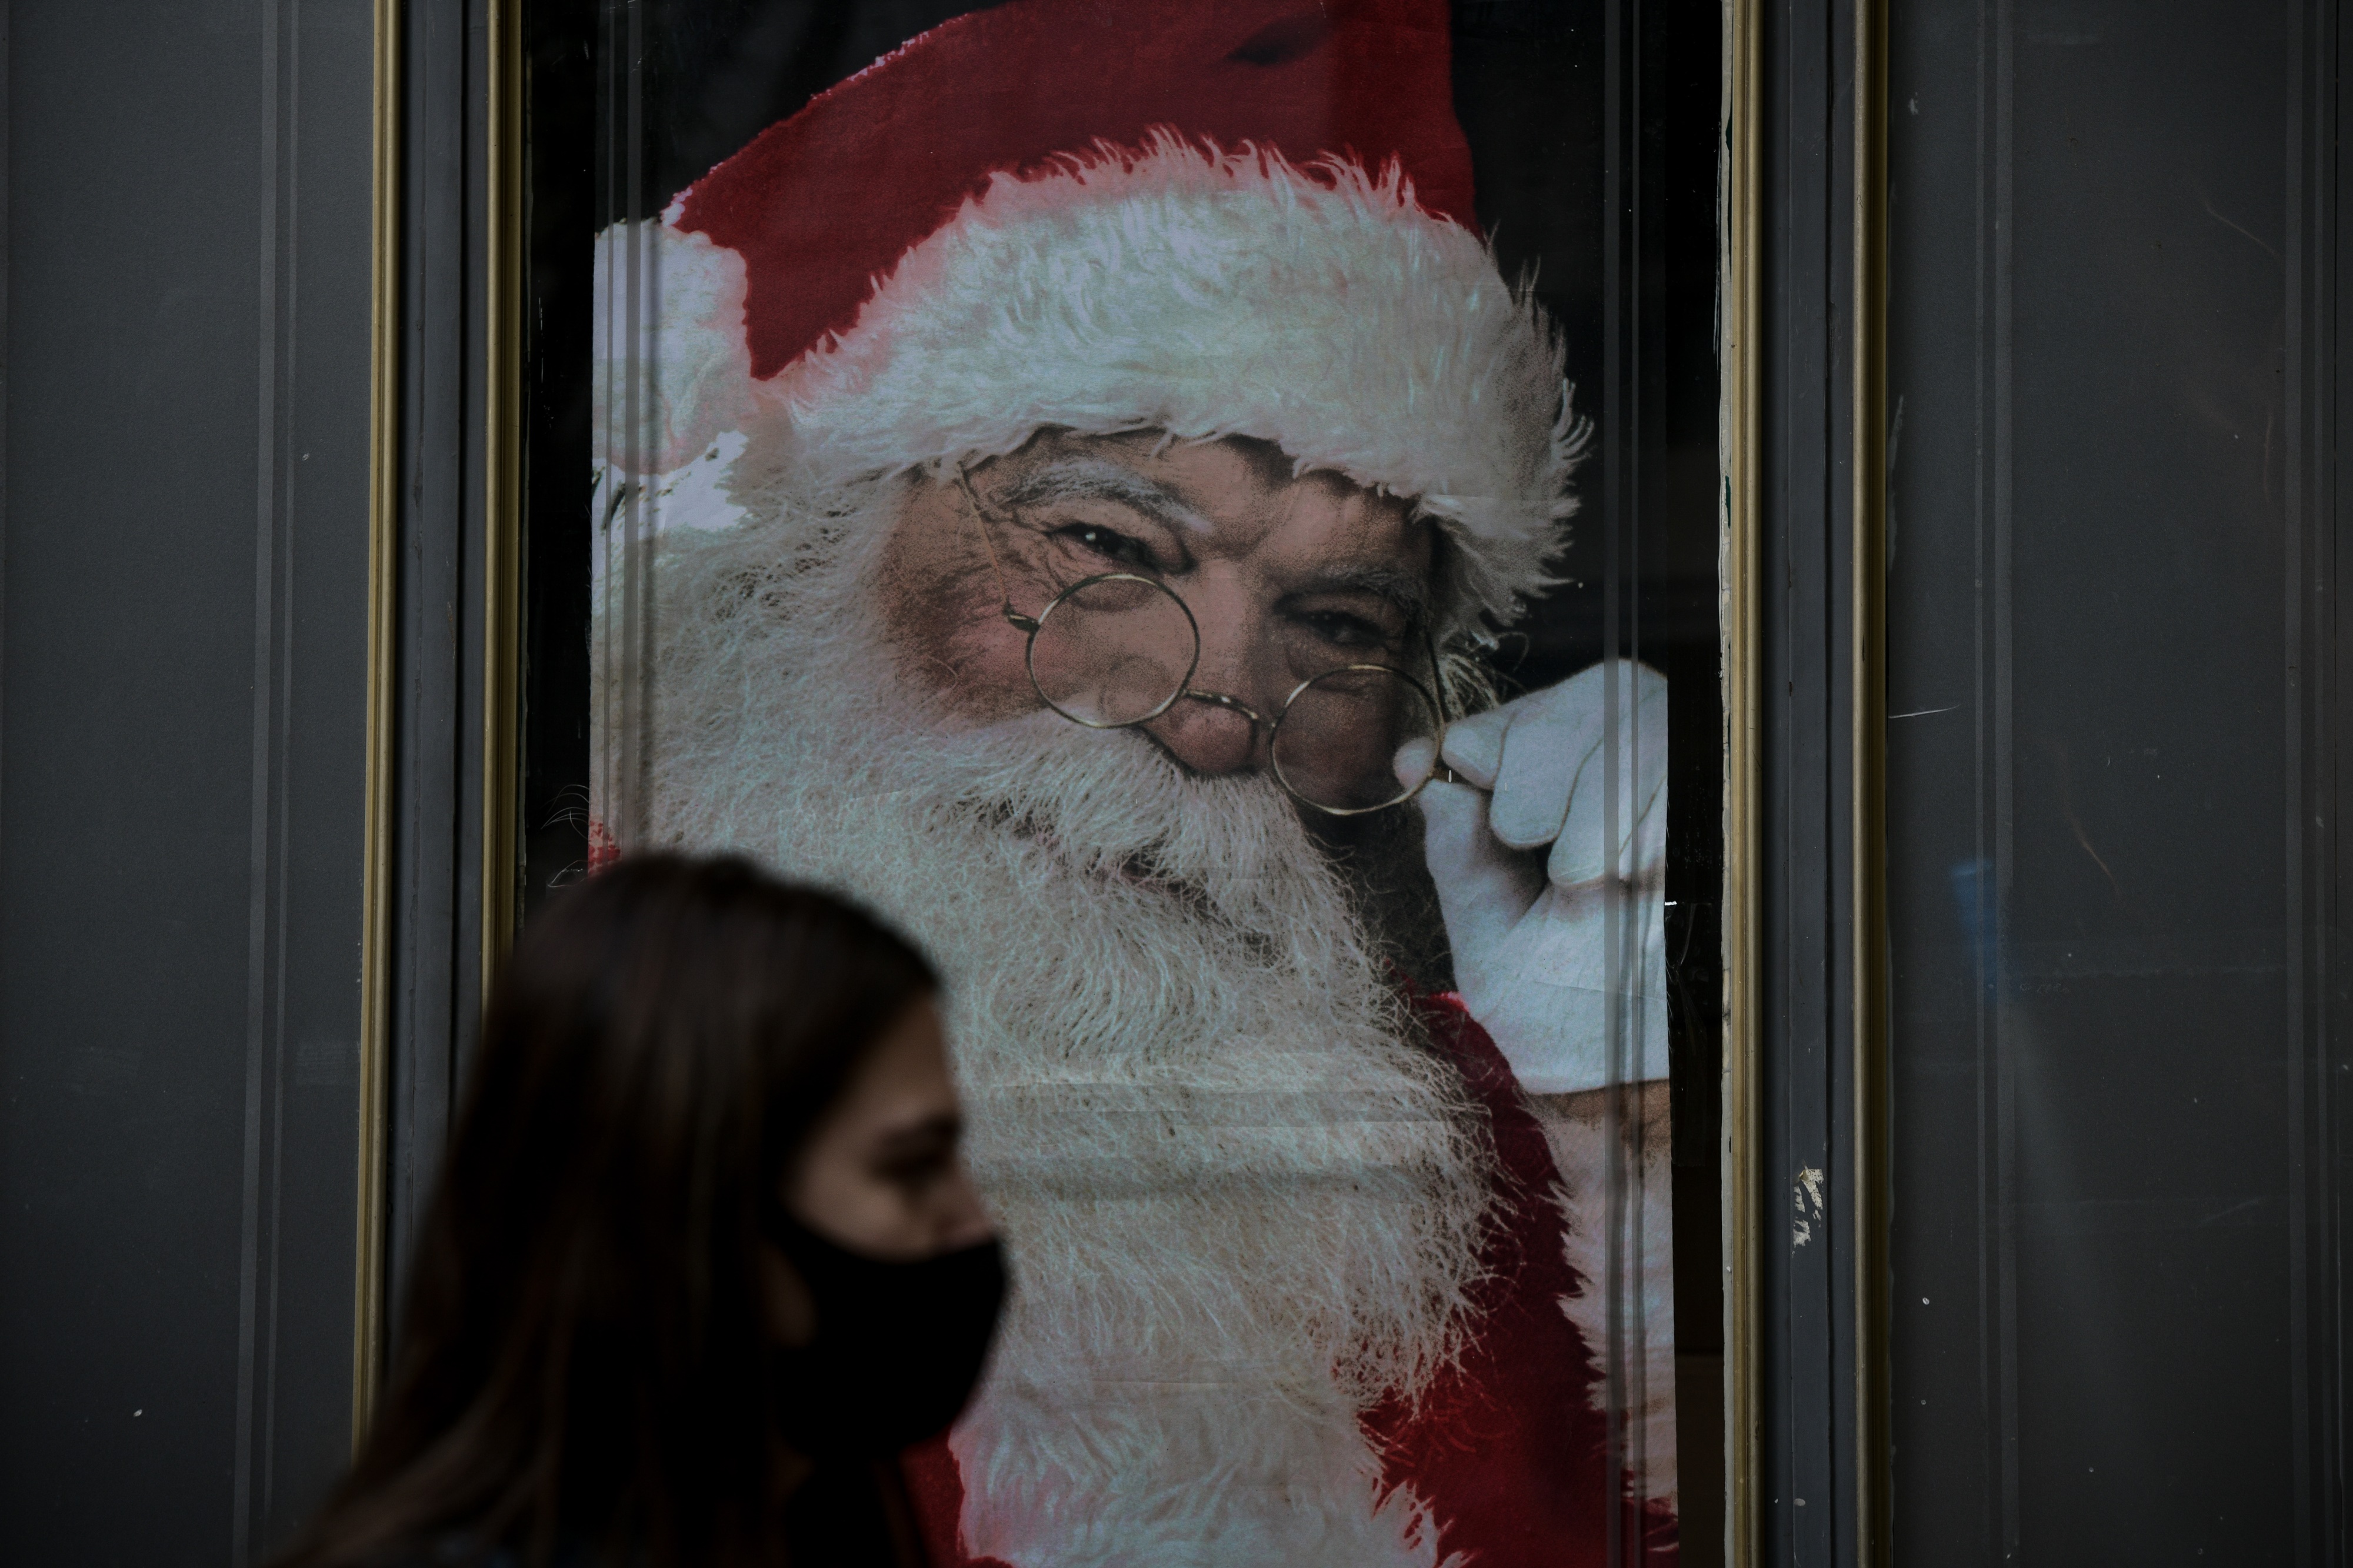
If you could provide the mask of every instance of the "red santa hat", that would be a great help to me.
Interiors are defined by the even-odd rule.
[[[1548,578],[1584,428],[1570,407],[1558,337],[1533,302],[1506,286],[1473,225],[1470,152],[1452,112],[1445,0],[1018,0],[929,31],[772,128],[687,191],[652,230],[638,348],[638,396],[626,396],[617,353],[603,354],[607,400],[623,466],[646,473],[675,468],[727,428],[782,430],[796,467],[844,477],[1008,453],[1047,426],[1095,434],[1159,428],[1183,439],[1245,436],[1274,442],[1303,469],[1326,469],[1416,502],[1450,538],[1448,627],[1505,620]]]

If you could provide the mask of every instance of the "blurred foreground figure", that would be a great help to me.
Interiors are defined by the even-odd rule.
[[[960,1162],[958,1113],[927,963],[896,936],[829,897],[779,883],[743,862],[649,856],[592,879],[546,912],[520,943],[490,1004],[470,1094],[421,1236],[390,1394],[351,1476],[283,1567],[483,1563],[503,1568],[716,1568],[927,1563],[894,1456],[952,1422],[977,1380],[1005,1289],[997,1245]]]

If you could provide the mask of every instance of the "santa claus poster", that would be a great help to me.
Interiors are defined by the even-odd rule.
[[[617,215],[596,233],[591,859],[658,845],[733,849],[853,894],[914,933],[943,966],[975,1173],[1003,1226],[1018,1286],[980,1396],[949,1436],[904,1461],[934,1558],[946,1564],[1529,1564],[1673,1560],[1679,1490],[1669,1082],[1669,720],[1687,693],[1616,619],[1580,660],[1533,682],[1513,658],[1569,619],[1601,626],[1590,553],[1609,530],[1637,537],[1597,486],[1605,335],[1577,311],[1606,285],[1603,226],[1571,214],[1549,286],[1511,258],[1481,198],[1514,134],[1546,156],[1542,116],[1515,130],[1462,86],[1463,9],[1441,0],[1023,1],[940,14],[698,164],[659,207]],[[1556,83],[1565,122],[1601,79]]]

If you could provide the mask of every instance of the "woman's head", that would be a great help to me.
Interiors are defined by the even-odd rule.
[[[985,1243],[989,1228],[957,1158],[957,1113],[925,961],[900,938],[832,897],[780,883],[744,860],[649,856],[627,859],[556,900],[520,940],[489,1003],[470,1089],[418,1245],[395,1382],[376,1432],[323,1526],[346,1547],[308,1560],[347,1561],[450,1534],[536,1550],[631,1541],[662,1561],[771,1561],[776,1508],[791,1463],[785,1438],[794,1349],[826,1331],[792,1239],[813,1236],[856,1257],[908,1263]]]
[[[744,860],[649,856],[625,860],[553,905],[519,943],[488,1006],[469,1110],[450,1150],[450,1185],[529,1184],[537,1202],[513,1205],[503,1217],[533,1232],[501,1239],[520,1248],[626,1242],[636,1258],[656,1248],[703,1253],[726,1237],[757,1237],[761,1205],[781,1200],[834,1240],[882,1257],[913,1258],[980,1237],[987,1229],[955,1155],[959,1120],[934,1000],[937,982],[926,962],[898,936],[830,895],[781,883]],[[576,1235],[571,1244],[542,1232],[551,1224]]]

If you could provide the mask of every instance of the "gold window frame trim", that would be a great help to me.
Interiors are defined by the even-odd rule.
[[[364,785],[356,1220],[351,1440],[355,1452],[366,1432],[379,1392],[386,1335],[386,1185],[389,1078],[395,726],[399,372],[401,0],[375,0],[373,68],[370,426],[364,782]]]
[[[480,899],[481,994],[486,998],[517,929],[521,910],[521,694],[522,410],[525,213],[523,48],[521,0],[490,0],[488,35],[485,444],[484,641]]]
[[[1724,1560],[1729,1568],[1754,1568],[1760,1559],[1757,1265],[1762,1235],[1759,1173],[1754,1169],[1758,1103],[1758,836],[1761,820],[1757,670],[1759,562],[1759,335],[1763,316],[1757,250],[1762,172],[1759,153],[1761,41],[1756,0],[1725,0],[1724,128],[1719,193],[1720,388],[1720,480],[1723,499],[1719,614],[1724,721],[1722,1148],[1725,1475]]]

